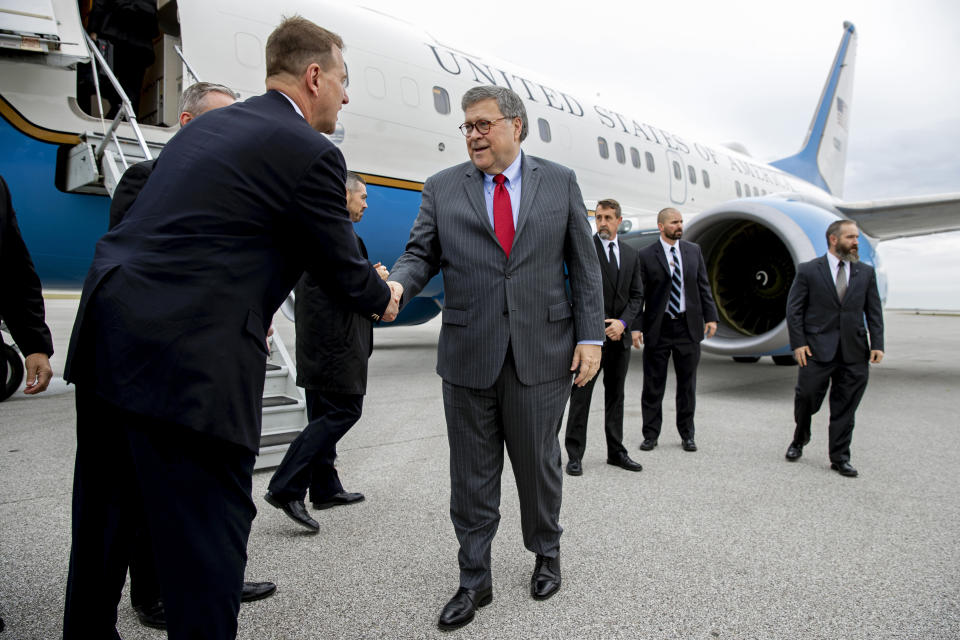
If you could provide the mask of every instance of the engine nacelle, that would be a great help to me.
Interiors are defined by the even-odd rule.
[[[715,337],[704,342],[702,347],[708,352],[732,356],[790,354],[789,339],[785,320],[787,296],[796,272],[796,265],[824,254],[827,247],[825,232],[829,224],[843,216],[818,204],[792,199],[788,196],[769,196],[764,198],[731,201],[698,214],[684,229],[684,239],[697,243],[702,250],[709,280],[719,315],[719,327]],[[876,255],[872,241],[861,234],[859,252],[862,263],[875,264]]]

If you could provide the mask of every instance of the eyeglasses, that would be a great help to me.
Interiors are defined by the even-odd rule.
[[[465,137],[469,137],[475,129],[482,135],[488,134],[493,124],[502,120],[509,119],[506,117],[502,117],[491,121],[489,120],[479,120],[474,123],[464,123],[459,126],[459,129]]]

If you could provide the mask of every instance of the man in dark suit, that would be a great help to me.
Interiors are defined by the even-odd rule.
[[[676,375],[676,420],[684,451],[696,451],[694,418],[696,397],[696,372],[700,357],[700,344],[705,336],[712,337],[717,329],[718,316],[711,292],[701,251],[697,245],[682,240],[683,222],[681,213],[673,208],[665,208],[658,213],[659,240],[639,252],[645,299],[640,334],[635,334],[635,345],[643,344],[643,386],[642,397],[643,441],[639,449],[650,452],[657,445],[662,423],[662,405],[669,361],[672,356]]]
[[[340,107],[347,102],[341,38],[299,17],[285,20],[266,41],[267,94],[208,113],[180,131],[166,146],[145,186],[122,222],[100,240],[84,287],[64,376],[77,385],[77,457],[74,480],[72,544],[64,620],[64,638],[116,638],[116,610],[135,532],[143,526],[149,532],[165,605],[169,638],[233,638],[236,634],[248,536],[255,509],[251,496],[252,468],[259,444],[267,330],[272,316],[305,269],[320,276],[359,312],[395,317],[397,300],[359,251],[345,206],[345,168],[341,152],[319,132],[333,132]]]
[[[524,545],[537,556],[530,586],[533,598],[548,599],[560,586],[559,540],[562,530],[558,521],[561,498],[562,468],[558,431],[569,392],[571,372],[579,370],[575,384],[584,385],[597,373],[603,337],[602,282],[581,193],[572,170],[520,152],[528,130],[527,114],[520,96],[505,87],[482,86],[469,89],[461,100],[466,119],[461,128],[471,160],[431,176],[424,185],[421,208],[404,253],[394,266],[392,278],[402,290],[404,302],[415,296],[438,271],[443,271],[445,297],[436,371],[441,376],[450,450],[451,516],[459,542],[460,588],[440,613],[439,628],[454,629],[473,620],[476,608],[491,602],[490,547],[499,523],[500,482],[505,444],[517,480]]]
[[[137,540],[130,557],[130,592],[131,604],[141,624],[153,628],[166,629],[166,614],[156,570],[154,566],[152,548],[148,535],[144,531],[137,534]],[[181,128],[207,111],[231,105],[238,98],[233,90],[223,85],[206,82],[198,82],[184,90],[179,103],[179,123]],[[135,201],[153,170],[155,160],[148,160],[133,165],[125,171],[114,192],[109,213],[109,229],[113,229],[123,218]],[[245,581],[241,593],[241,602],[250,602],[268,597],[276,591],[276,585],[272,582],[251,582]]]
[[[795,434],[786,454],[787,461],[797,461],[810,438],[812,416],[820,409],[829,385],[830,389],[829,454],[832,469],[847,477],[856,477],[859,473],[850,463],[850,448],[856,410],[864,393],[868,379],[869,364],[880,364],[884,354],[882,307],[874,268],[859,262],[857,224],[849,220],[838,220],[830,224],[826,232],[828,251],[825,255],[798,266],[796,276],[788,296],[786,317],[791,346],[799,366],[795,398]]]
[[[233,90],[223,85],[206,82],[197,82],[183,91],[179,104],[179,115],[178,120],[181,127],[185,126],[195,118],[211,110],[232,105],[239,97]],[[108,230],[112,230],[122,219],[142,190],[154,167],[156,159],[143,161],[131,166],[126,170],[118,183],[113,195],[110,208]]]
[[[309,423],[290,446],[271,480],[265,499],[271,505],[281,509],[298,524],[314,532],[319,531],[319,524],[307,513],[304,503],[308,490],[314,509],[325,509],[340,505],[354,504],[365,499],[362,493],[344,491],[335,466],[336,444],[360,418],[366,388],[368,359],[373,350],[373,323],[370,317],[355,312],[337,296],[329,292],[310,274],[304,274],[295,289],[297,385],[305,388]],[[359,175],[348,171],[346,183],[348,212],[353,223],[358,223],[363,218],[367,195],[365,182]],[[356,242],[362,255],[368,257],[363,240],[356,235]],[[378,262],[375,266],[383,279],[387,277],[387,270]]]
[[[5,321],[14,341],[25,356],[25,394],[32,395],[46,390],[52,377],[52,371],[49,361],[53,348],[50,331],[45,322],[45,312],[41,284],[19,229],[9,190],[4,180],[0,176],[0,275],[0,317]]]
[[[642,471],[642,466],[631,459],[622,443],[625,381],[630,361],[630,328],[641,311],[643,303],[643,288],[637,250],[617,240],[617,232],[622,221],[621,208],[616,200],[606,199],[598,202],[595,211],[596,234],[593,239],[601,267],[605,320],[605,336],[600,367],[602,371],[605,401],[604,420],[608,463],[630,471]],[[565,444],[569,459],[566,468],[568,475],[578,476],[582,474],[582,459],[586,445],[588,416],[595,382],[596,377],[583,386],[572,385]]]

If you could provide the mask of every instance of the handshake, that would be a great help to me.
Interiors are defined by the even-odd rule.
[[[393,281],[388,281],[389,271],[379,262],[373,266],[380,277],[386,282],[391,291],[391,298],[380,319],[387,322],[391,322],[396,319],[399,312],[399,305],[404,289],[400,283]]]

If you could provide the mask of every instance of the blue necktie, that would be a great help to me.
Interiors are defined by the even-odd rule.
[[[680,308],[682,281],[680,271],[680,265],[677,258],[676,247],[672,246],[670,250],[673,264],[672,279],[672,284],[670,294],[670,298],[668,306],[668,312],[674,319],[680,315]]]

